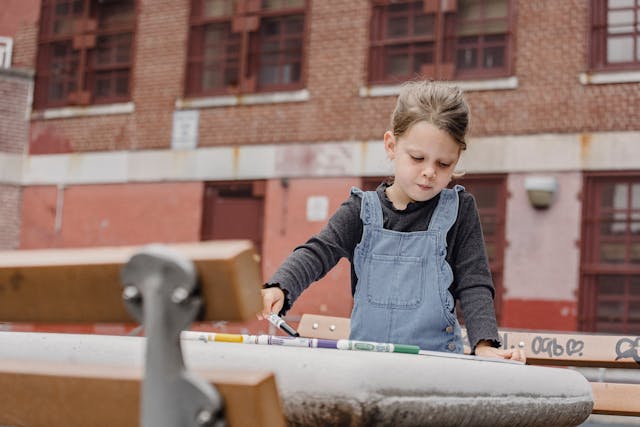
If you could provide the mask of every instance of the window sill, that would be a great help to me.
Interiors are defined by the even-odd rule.
[[[30,116],[31,120],[42,120],[59,119],[83,117],[111,115],[128,114],[134,112],[135,107],[133,102],[127,102],[125,103],[120,103],[99,105],[95,105],[79,107],[75,106],[71,107],[51,108],[32,112]]]
[[[640,82],[640,71],[609,71],[605,72],[587,72],[578,74],[580,83],[584,85],[603,84],[632,83]]]
[[[310,98],[308,89],[302,89],[302,90],[240,95],[218,96],[184,99],[176,99],[175,108],[180,109],[209,108],[246,105],[267,104],[271,104],[297,102],[307,102]]]
[[[451,83],[459,87],[463,90],[468,92],[477,91],[508,90],[518,88],[518,79],[514,76],[511,77],[483,80],[469,80],[451,81]],[[359,91],[360,97],[371,97],[394,96],[398,95],[402,85],[376,85],[374,86],[369,86],[361,87]]]

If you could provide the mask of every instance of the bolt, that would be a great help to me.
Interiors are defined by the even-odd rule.
[[[197,425],[201,426],[205,426],[210,425],[213,420],[212,414],[210,411],[206,410],[202,410],[197,414],[196,421]]]
[[[142,297],[139,291],[135,286],[129,285],[124,288],[122,296],[125,301],[133,301],[138,300]]]
[[[182,287],[177,287],[173,292],[171,297],[171,301],[176,304],[182,304],[186,302],[189,297],[189,293],[186,289]]]

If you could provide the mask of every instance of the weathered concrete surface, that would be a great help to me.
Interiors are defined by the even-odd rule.
[[[186,365],[191,369],[268,370],[275,372],[279,391],[289,423],[293,426],[333,425],[338,426],[561,426],[578,425],[589,416],[593,403],[590,385],[581,374],[573,370],[439,357],[237,344],[183,341]],[[0,332],[0,358],[137,366],[143,363],[144,338],[127,337]]]

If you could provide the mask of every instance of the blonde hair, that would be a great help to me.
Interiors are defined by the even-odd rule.
[[[466,134],[469,123],[469,108],[460,88],[435,81],[422,80],[406,82],[402,85],[395,108],[391,117],[391,128],[395,137],[402,137],[415,124],[422,121],[426,121],[439,129],[448,133],[460,147],[461,150],[466,150]]]

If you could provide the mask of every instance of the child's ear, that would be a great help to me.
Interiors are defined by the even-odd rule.
[[[389,158],[389,159],[394,160],[395,157],[396,141],[395,137],[391,131],[387,131],[384,135],[384,139],[385,151],[386,151]]]

